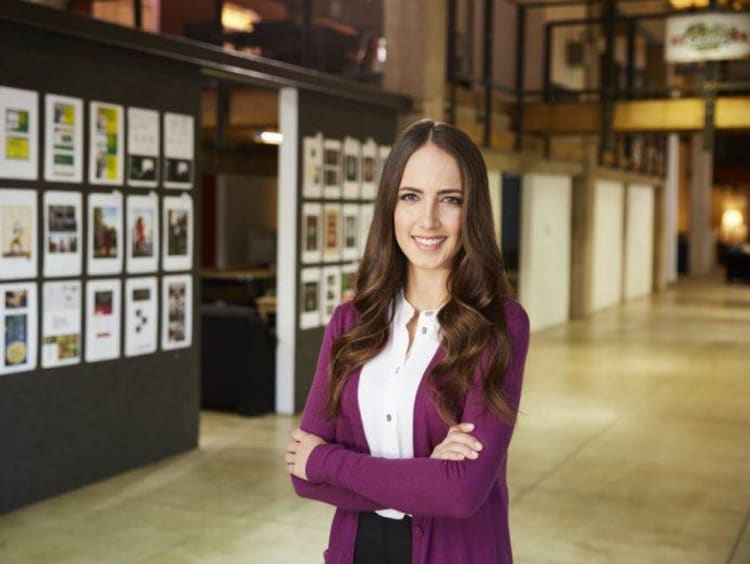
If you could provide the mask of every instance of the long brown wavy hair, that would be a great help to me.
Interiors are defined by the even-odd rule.
[[[447,424],[454,425],[477,368],[483,368],[482,377],[485,405],[506,421],[513,421],[515,413],[501,393],[509,361],[509,342],[502,300],[511,293],[501,253],[495,238],[486,167],[480,151],[466,134],[453,126],[425,119],[412,124],[399,135],[385,164],[374,206],[374,212],[364,254],[356,276],[353,304],[359,315],[359,322],[332,344],[326,414],[334,420],[340,412],[342,391],[350,374],[384,349],[388,339],[393,312],[390,303],[407,282],[407,259],[397,243],[394,228],[394,215],[401,179],[408,160],[415,151],[429,142],[454,157],[461,171],[463,187],[463,212],[460,239],[452,259],[448,280],[449,300],[438,312],[444,356],[429,374],[429,381],[438,413]],[[489,362],[486,367],[479,367],[481,352],[491,343]]]

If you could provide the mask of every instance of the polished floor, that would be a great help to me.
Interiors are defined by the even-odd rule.
[[[683,282],[668,292],[600,312],[590,319],[535,333],[532,337],[520,419],[510,453],[511,525],[515,557],[518,563],[750,563],[750,286],[725,286],[718,281]],[[328,506],[294,497],[280,455],[297,417],[244,418],[204,412],[199,449],[0,517],[0,562],[111,563],[303,563],[320,562],[332,511]]]

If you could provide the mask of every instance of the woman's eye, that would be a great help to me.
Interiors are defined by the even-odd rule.
[[[458,197],[454,197],[450,196],[443,200],[450,204],[457,206],[461,206],[462,202],[462,199]]]
[[[401,201],[402,200],[409,201],[414,201],[417,199],[417,195],[413,193],[405,193],[400,196]]]

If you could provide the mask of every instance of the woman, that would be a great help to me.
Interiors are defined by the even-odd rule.
[[[464,133],[449,125],[422,120],[407,128],[395,142],[383,172],[365,252],[357,276],[355,298],[338,306],[325,332],[315,375],[299,428],[293,431],[285,458],[297,495],[336,505],[325,562],[365,564],[369,563],[480,564],[512,562],[508,522],[507,453],[520,396],[522,375],[528,344],[528,319],[522,307],[511,298],[502,258],[495,240],[485,164],[478,149]]]

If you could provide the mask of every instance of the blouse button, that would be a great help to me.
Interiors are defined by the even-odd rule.
[[[390,422],[392,418],[390,414],[386,414],[386,421],[389,422]]]
[[[427,327],[423,327],[421,328],[422,334],[426,334],[427,332]]]
[[[426,316],[430,316],[433,315],[433,311],[432,310],[428,310],[424,312]]]
[[[423,532],[423,530],[421,526],[420,525],[416,525],[415,527],[414,525],[414,532],[416,535],[417,536],[422,536]]]

